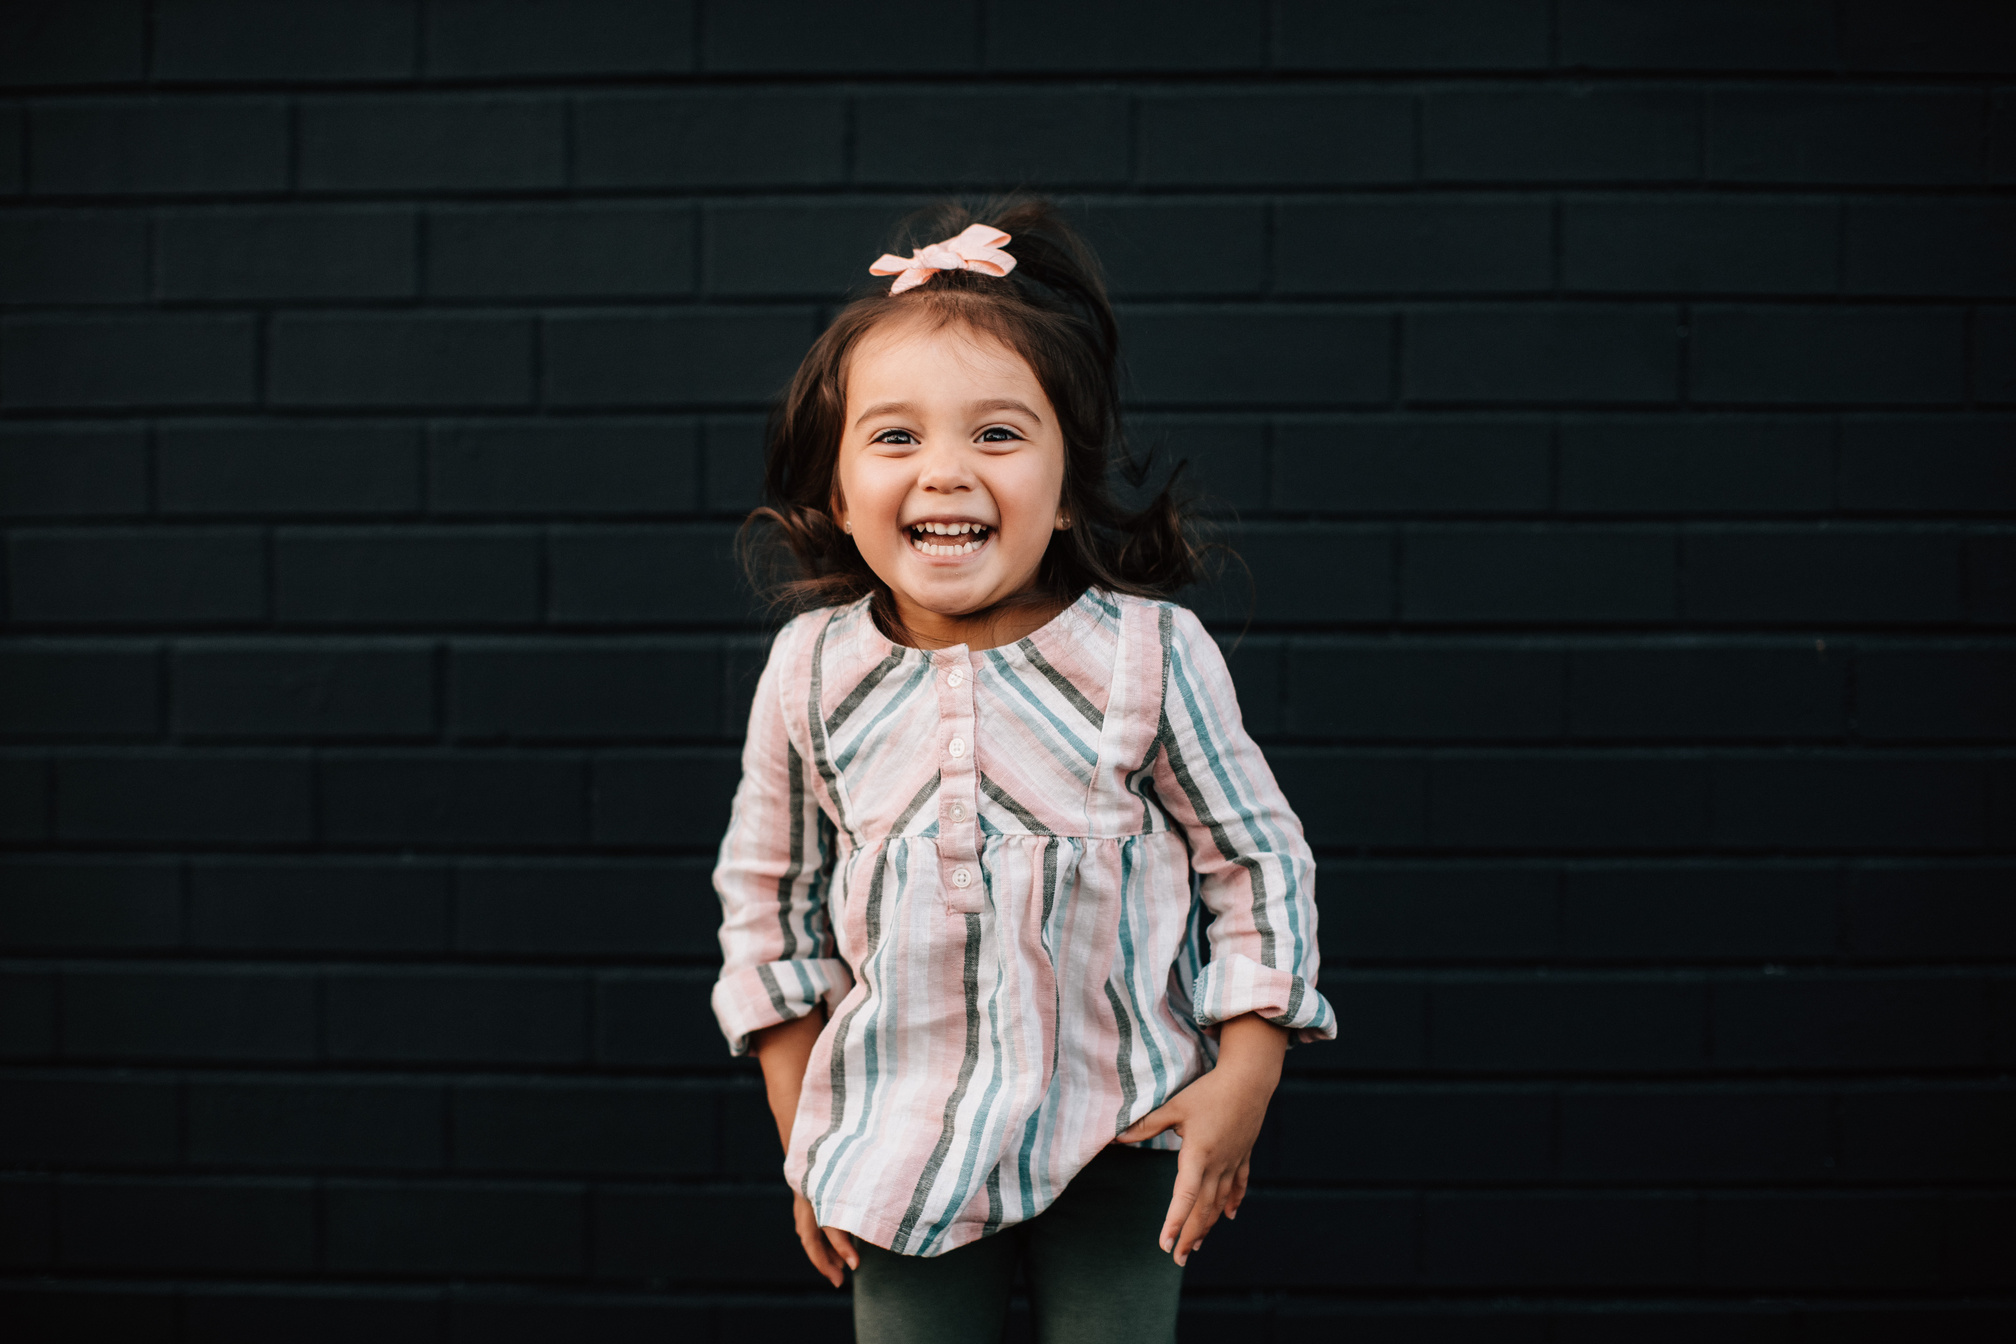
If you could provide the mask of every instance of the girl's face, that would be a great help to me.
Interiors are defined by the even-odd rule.
[[[835,516],[850,532],[868,566],[891,588],[900,620],[928,647],[965,643],[980,647],[1012,641],[1043,623],[1052,613],[1013,615],[997,624],[968,620],[968,616],[1031,587],[1053,532],[1069,523],[1059,515],[1065,448],[1053,407],[1028,363],[1002,342],[957,324],[929,330],[920,322],[878,326],[853,350],[846,374],[847,403],[837,466]]]

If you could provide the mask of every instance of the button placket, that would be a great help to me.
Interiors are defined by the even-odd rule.
[[[941,888],[948,912],[973,913],[982,909],[984,890],[978,848],[977,799],[978,774],[974,738],[973,677],[964,646],[956,646],[936,654],[936,683],[940,713],[939,855]]]

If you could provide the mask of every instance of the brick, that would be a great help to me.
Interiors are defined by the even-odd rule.
[[[1996,6],[1977,6],[1962,0],[1937,0],[1899,12],[1874,0],[1848,0],[1842,5],[1841,42],[1843,65],[1850,70],[1958,72],[1987,71],[2002,73],[2016,71],[2016,18]]]
[[[1962,184],[1980,181],[1985,162],[1985,119],[1981,96],[1968,92],[1874,89],[1855,91],[1722,89],[1708,97],[1706,173],[1712,181],[1798,184]]]
[[[48,760],[40,756],[10,755],[0,757],[0,839],[13,841],[30,840],[40,841],[49,838],[52,800],[52,777]]]
[[[456,870],[455,945],[461,951],[483,955],[533,955],[629,959],[667,957],[709,959],[718,956],[719,906],[709,880],[710,860],[568,862],[559,866],[516,860],[463,864]]]
[[[1676,548],[1671,533],[1660,529],[1556,525],[1501,527],[1447,525],[1411,527],[1405,534],[1399,580],[1402,617],[1411,621],[1511,621],[1586,622],[1670,619],[1675,613]]]
[[[428,294],[450,298],[581,297],[632,298],[690,294],[694,286],[696,232],[690,207],[616,202],[609,205],[449,208],[432,211],[428,217]]]
[[[1354,91],[1338,93],[1197,93],[1143,94],[1138,101],[1136,181],[1151,186],[1319,186],[1334,189],[1345,184],[1405,182],[1416,178],[1414,98],[1402,94]]]
[[[282,1337],[303,1344],[337,1344],[341,1341],[368,1338],[383,1344],[432,1344],[441,1337],[448,1307],[437,1290],[372,1288],[320,1291],[282,1288],[277,1290],[233,1288],[187,1291],[180,1302],[188,1333],[215,1344],[250,1344]]]
[[[76,1167],[169,1166],[177,1162],[177,1088],[173,1082],[119,1077],[74,1075],[0,1078],[0,1152],[10,1167]]]
[[[1856,660],[1856,727],[1863,737],[1876,740],[1920,740],[1997,741],[2016,737],[2016,705],[2007,692],[2016,682],[2016,651],[1976,649],[1963,645],[1871,646],[1858,650]]]
[[[272,323],[267,373],[268,395],[276,406],[343,407],[374,405],[434,407],[525,405],[534,397],[534,329],[530,319],[508,315],[412,315],[402,314],[282,315]]]
[[[838,183],[845,173],[846,100],[819,92],[694,91],[667,93],[619,93],[581,96],[573,105],[573,184],[587,188],[735,186],[811,186]]]
[[[15,1060],[49,1058],[57,1053],[57,975],[14,966],[0,968],[0,1058]]]
[[[1839,208],[1831,202],[1796,199],[1677,199],[1646,196],[1622,199],[1575,199],[1562,209],[1562,284],[1567,291],[1646,293],[1832,294],[1838,281]]]
[[[0,946],[9,952],[70,950],[159,950],[177,947],[182,941],[182,881],[177,865],[167,862],[138,860],[16,857],[0,867]]]
[[[1227,0],[1188,8],[1178,22],[1165,8],[1146,0],[1086,7],[1059,0],[988,0],[986,7],[986,67],[992,70],[1040,71],[1257,70],[1267,67],[1268,6],[1261,0]],[[955,70],[960,50],[951,45],[957,24],[947,24],[945,35],[934,34],[933,56],[942,42],[946,51],[931,65]],[[892,68],[901,71],[911,68],[899,63]]]
[[[115,425],[14,426],[0,432],[0,516],[127,515],[147,512],[149,496],[146,434],[144,429]]]
[[[316,988],[314,975],[302,971],[187,965],[164,969],[97,967],[68,969],[62,977],[62,1051],[66,1060],[129,1059],[156,1061],[300,1061],[316,1057]]]
[[[2004,1193],[1995,1192],[1955,1198],[1945,1203],[1945,1261],[1950,1280],[1963,1284],[2006,1289],[2012,1278],[2005,1258],[1992,1249],[2006,1242],[2016,1227],[2016,1208]],[[1981,1314],[1976,1320],[1995,1329],[2005,1329],[2011,1318],[2007,1311]]]
[[[886,0],[839,9],[805,0],[746,0],[732,5],[708,4],[700,59],[709,72],[782,71],[797,75],[822,71],[849,75],[977,70],[979,64],[980,20],[978,0],[958,0],[940,7],[929,24],[914,24],[914,12]],[[898,29],[914,34],[910,41],[891,41],[890,34]]]
[[[391,423],[352,422],[334,423],[212,421],[167,422],[156,430],[157,484],[162,512],[173,515],[301,515],[413,513],[421,506],[419,435],[412,427]]]
[[[571,1173],[616,1175],[623,1178],[705,1176],[713,1171],[716,1127],[713,1091],[659,1083],[498,1083],[462,1083],[453,1092],[453,1148],[457,1170],[538,1174]]]
[[[332,646],[326,642],[207,642],[178,644],[169,663],[173,692],[172,729],[178,736],[202,738],[291,738],[410,737],[430,735],[434,729],[433,653],[426,645]]]
[[[1699,759],[1673,754],[1579,753],[1545,757],[1488,755],[1442,758],[1431,767],[1429,794],[1430,832],[1437,846],[1500,848],[1527,850],[1552,848],[1661,849],[1700,845],[1708,830],[1709,794],[1707,773]]]
[[[577,757],[494,753],[466,754],[370,753],[327,758],[321,764],[322,822],[326,839],[355,844],[404,846],[481,845],[540,847],[581,843],[586,831],[584,773]]]
[[[1404,319],[1403,395],[1411,403],[1671,402],[1679,396],[1679,338],[1675,311],[1665,306],[1590,305],[1559,307],[1462,307],[1408,312]]]
[[[114,738],[151,736],[159,730],[158,660],[152,649],[123,644],[85,644],[36,641],[0,643],[0,733],[18,737],[57,737]]]
[[[1713,1056],[1719,1067],[1795,1071],[1912,1071],[1981,1067],[1988,1064],[1985,985],[1979,978],[1924,974],[1767,974],[1721,979],[1712,986]]]
[[[1269,226],[1265,207],[1255,204],[1175,200],[1130,201],[1110,198],[1080,205],[1075,216],[1105,270],[1109,292],[1117,297],[1256,296],[1267,287]]]
[[[852,180],[866,184],[891,186],[952,185],[1102,185],[1126,183],[1129,175],[1129,101],[1115,94],[1058,91],[1033,94],[991,92],[881,93],[857,99]],[[991,126],[993,134],[975,136],[973,126]]]
[[[193,1078],[187,1085],[186,1121],[188,1161],[199,1166],[250,1169],[377,1170],[435,1170],[445,1164],[446,1099],[443,1087],[427,1082],[348,1078],[223,1076]]]
[[[1682,538],[1681,609],[1690,619],[1784,623],[1881,621],[1916,623],[1957,619],[1962,610],[1960,538],[1932,531],[1861,528],[1822,529],[1781,527],[1713,528],[1689,528]]]
[[[1999,417],[1852,417],[1843,423],[1838,486],[1841,507],[1861,512],[1900,513],[2007,513],[2016,509],[2016,422]]]
[[[1987,813],[1989,778],[1985,765],[1975,761],[1888,755],[1877,757],[1802,755],[1723,758],[1714,767],[1714,844],[1742,848],[1857,850],[1975,849],[1990,841]]]
[[[1583,1344],[1583,1336],[1561,1333],[1571,1318],[1555,1316],[1497,1301],[1480,1306],[1438,1303],[1424,1308],[1410,1304],[1396,1307],[1354,1303],[1348,1300],[1298,1299],[1290,1297],[1272,1314],[1286,1329],[1320,1334],[1326,1330],[1348,1332],[1346,1337],[1365,1340],[1369,1344],[1398,1344],[1414,1338],[1432,1338],[1458,1344],[1553,1344],[1558,1339]],[[1612,1344],[1612,1336],[1604,1335],[1602,1344]],[[1179,1316],[1179,1330],[1187,1326]]]
[[[1340,641],[1297,640],[1288,649],[1286,711],[1288,732],[1354,739],[1549,739],[1561,735],[1566,721],[1567,659],[1558,648],[1480,642],[1360,640]]]
[[[146,17],[144,0],[87,0],[79,3],[10,6],[0,24],[0,82],[11,85],[137,82],[144,74]]]
[[[55,1260],[55,1204],[56,1182],[33,1177],[11,1176],[0,1179],[0,1190],[6,1197],[0,1200],[0,1264],[11,1270],[52,1266]],[[1,1322],[14,1315],[12,1301],[0,1297]]]
[[[1552,474],[1552,429],[1541,421],[1456,419],[1320,419],[1299,417],[1276,420],[1272,507],[1286,512],[1307,509],[1384,513],[1488,513],[1547,510]]]
[[[1129,353],[1135,396],[1148,404],[1217,407],[1249,405],[1264,409],[1379,403],[1390,398],[1392,385],[1392,319],[1383,313],[1360,310],[1299,308],[1133,309],[1123,314],[1123,342]]]
[[[147,253],[146,244],[147,220],[137,212],[75,211],[16,212],[0,218],[0,303],[136,303],[146,298]]]
[[[2016,179],[2016,93],[1999,92],[1991,100],[1988,181],[2004,184]]]
[[[763,503],[763,478],[766,435],[765,417],[753,415],[707,417],[702,421],[704,501],[708,511],[743,515]]]
[[[251,319],[239,315],[159,315],[110,317],[14,317],[0,324],[0,361],[7,373],[0,387],[0,405],[13,409],[184,407],[249,405],[255,398],[254,367],[255,330]]]
[[[1929,1087],[1921,1084],[1845,1091],[1839,1096],[1841,1170],[1851,1180],[1894,1182],[2007,1181],[2016,1163],[2004,1138],[2016,1124],[2016,1093],[2005,1084]]]
[[[276,609],[281,621],[312,624],[386,623],[399,625],[523,623],[538,619],[540,544],[537,534],[521,530],[469,529],[283,529],[275,539]]]
[[[424,40],[427,72],[436,77],[540,76],[684,73],[693,69],[694,0],[640,6],[623,0],[535,0],[503,10],[485,0],[432,0],[426,7]]]
[[[1998,1307],[1958,1307],[1933,1305],[1888,1307],[1860,1306],[1834,1311],[1810,1308],[1797,1313],[1797,1328],[1805,1332],[1803,1338],[1834,1344],[1863,1344],[1880,1339],[1905,1337],[1915,1332],[1932,1331],[1944,1339],[1980,1344],[1989,1344],[2006,1331],[2011,1321],[2010,1313]]]
[[[1563,66],[1637,70],[1713,70],[1832,71],[1835,66],[1835,20],[1829,0],[1785,0],[1763,5],[1728,0],[1564,0],[1559,19],[1559,60]]]
[[[689,749],[681,751],[604,753],[595,758],[591,788],[592,834],[597,845],[630,847],[680,845],[712,848],[727,825],[729,804],[739,775],[739,762],[728,750]]]
[[[1406,294],[1532,292],[1548,290],[1553,284],[1553,210],[1550,202],[1480,198],[1407,198],[1285,203],[1276,208],[1274,281],[1278,292],[1324,294],[1402,293]]]
[[[1974,297],[2016,295],[2016,261],[2010,257],[2006,241],[2016,233],[2016,206],[2001,202],[1872,200],[1848,204],[1844,237],[1844,291],[1856,294]]]
[[[1319,899],[1322,940],[1349,964],[1403,961],[1515,961],[1549,957],[1555,952],[1558,877],[1551,867],[1406,861],[1334,863],[1326,859]]]
[[[306,1181],[83,1179],[65,1180],[57,1200],[63,1268],[163,1272],[299,1273],[315,1267],[315,1203],[313,1187]]]
[[[245,952],[403,954],[446,950],[450,942],[450,881],[447,869],[409,860],[363,861],[321,858],[256,861],[198,861],[191,869],[187,941],[194,947]]]
[[[306,100],[299,107],[299,186],[307,191],[391,191],[520,190],[562,187],[566,179],[565,105],[554,97],[483,95],[395,95]]]
[[[294,80],[395,79],[413,75],[416,66],[414,5],[412,0],[371,0],[363,5],[339,0],[308,0],[281,10],[256,0],[160,0],[152,23],[152,74],[165,80]]]
[[[1717,1088],[1634,1087],[1629,1089],[1568,1087],[1560,1095],[1560,1174],[1569,1179],[1643,1184],[1769,1182],[1826,1182],[1836,1179],[1832,1130],[1833,1098],[1822,1092]]]
[[[625,1294],[618,1296],[527,1295],[507,1290],[486,1298],[479,1290],[458,1292],[452,1300],[453,1328],[449,1337],[457,1344],[536,1344],[540,1341],[567,1337],[568,1331],[588,1331],[588,1338],[627,1341],[704,1338],[721,1316],[738,1308],[717,1308],[705,1299]],[[840,1330],[851,1328],[851,1305],[843,1301],[832,1307],[766,1312],[760,1298],[740,1308],[759,1322],[774,1314],[789,1320],[785,1334],[764,1333],[764,1325],[737,1328],[733,1338],[760,1341],[824,1337],[796,1327],[801,1316]]]
[[[516,970],[427,970],[380,969],[330,972],[323,990],[327,1055],[335,1060],[413,1063],[572,1064],[587,1058],[589,1024],[587,987],[580,974]]]
[[[1843,943],[1848,954],[1860,960],[1957,961],[2008,959],[2016,944],[2016,902],[2008,898],[2016,873],[2008,864],[1951,865],[1873,864],[1855,868],[1843,904]]]
[[[1428,1063],[1428,1018],[1426,986],[1417,975],[1350,972],[1327,979],[1322,990],[1338,1014],[1339,1032],[1335,1042],[1318,1051],[1292,1051],[1287,1066],[1293,1075],[1343,1070],[1420,1070]]]
[[[2016,309],[2000,308],[1983,308],[1976,311],[1974,322],[1972,370],[1970,384],[1974,396],[1982,402],[2000,404],[2016,403]]]
[[[1835,434],[1832,425],[1814,418],[1747,418],[1691,415],[1683,419],[1574,417],[1564,420],[1559,429],[1558,496],[1562,509],[1579,513],[1814,513],[1831,511],[1834,502]]]
[[[1427,841],[1427,767],[1420,757],[1404,753],[1340,752],[1283,747],[1269,752],[1269,763],[1303,823],[1310,841],[1317,846],[1420,846]]]
[[[0,105],[0,192],[16,194],[24,190],[26,183],[26,119],[24,110],[18,106]]]
[[[1267,422],[1258,416],[1136,415],[1128,417],[1128,444],[1137,461],[1146,462],[1148,475],[1139,491],[1126,484],[1123,474],[1115,486],[1129,502],[1145,505],[1181,465],[1176,490],[1194,492],[1199,508],[1206,512],[1267,509],[1271,488]]]
[[[134,843],[148,842],[268,845],[306,841],[314,830],[309,761],[298,755],[232,753],[180,754],[77,753],[58,760],[55,803],[56,835],[67,841]]]
[[[1692,1070],[1708,1062],[1704,989],[1698,978],[1672,975],[1539,975],[1440,980],[1430,986],[1432,1060],[1439,1068],[1499,1072],[1535,1070]]]
[[[156,296],[169,300],[360,299],[411,297],[417,293],[417,216],[410,210],[371,207],[334,209],[243,209],[166,212],[154,221],[154,281]]]
[[[665,971],[609,972],[596,976],[594,1024],[596,1061],[603,1065],[649,1068],[704,1066],[718,1069],[726,1059],[724,1043],[717,1034],[706,1030],[714,971]]]
[[[1941,1271],[1942,1200],[1917,1194],[1759,1193],[1707,1195],[1701,1206],[1702,1261],[1699,1281],[1734,1288],[1762,1285],[1861,1292],[1942,1286],[1948,1281]]]
[[[1464,1192],[1429,1195],[1423,1210],[1422,1256],[1426,1281],[1439,1285],[1551,1285],[1611,1288],[1677,1286],[1695,1281],[1699,1216],[1692,1195],[1644,1193],[1498,1193]]]
[[[1831,867],[1656,861],[1652,862],[1571,864],[1562,875],[1558,953],[1573,960],[1666,961],[1781,961],[1832,957],[1836,951],[1838,877]]]
[[[1968,615],[1976,621],[2009,621],[2016,618],[2016,538],[2004,535],[1972,536],[1964,543]]]
[[[1276,19],[1274,65],[1287,69],[1415,70],[1540,69],[1549,63],[1550,18],[1547,6],[1538,0],[1517,0],[1513,3],[1480,3],[1476,0],[1439,0],[1435,3],[1403,6],[1337,6],[1318,0],[1285,0]]]
[[[549,539],[549,616],[557,622],[620,625],[748,621],[755,613],[754,601],[734,557],[732,535],[719,526],[556,528]]]
[[[1932,404],[1957,402],[1965,398],[1964,314],[1953,308],[1741,308],[1704,306],[1693,311],[1689,391],[1694,401],[1730,404]]]
[[[1430,181],[1520,182],[1533,181],[1663,182],[1695,179],[1701,164],[1700,100],[1682,91],[1576,86],[1565,89],[1497,90],[1455,90],[1426,94],[1423,103],[1423,175]]]
[[[706,240],[701,257],[702,288],[709,295],[830,298],[847,287],[876,283],[867,274],[867,265],[890,246],[905,254],[911,247],[897,244],[891,231],[899,215],[890,202],[857,203],[816,200],[760,203],[723,202],[707,205],[702,216]]]
[[[598,739],[628,740],[719,736],[723,729],[720,713],[723,672],[717,647],[711,642],[610,642],[569,639],[564,645],[462,644],[455,647],[450,668],[449,731],[459,739],[531,741]]]
[[[401,1184],[360,1182],[330,1186],[325,1195],[325,1266],[338,1273],[420,1275],[435,1277],[559,1277],[580,1275],[585,1257],[583,1194],[578,1187],[554,1184],[502,1187],[460,1183]]]
[[[586,313],[551,317],[543,323],[543,392],[548,404],[569,407],[765,403],[787,384],[815,333],[810,313],[802,310],[688,309],[658,313]]]
[[[106,1291],[102,1288],[67,1289],[16,1286],[0,1298],[0,1327],[16,1338],[71,1341],[102,1339],[153,1340],[174,1338],[179,1303],[173,1291]],[[38,1189],[38,1195],[53,1201],[54,1182]],[[53,1235],[53,1203],[45,1204],[46,1224]]]
[[[1751,739],[1841,739],[1847,728],[1848,660],[1843,650],[1830,655],[1809,645],[1707,644],[1691,641],[1622,647],[1582,647],[1572,651],[1568,673],[1570,733],[1581,739],[1668,739],[1686,742]]]
[[[641,1280],[704,1285],[713,1292],[740,1286],[802,1289],[807,1273],[802,1250],[789,1233],[787,1191],[773,1187],[693,1189],[610,1186],[598,1189],[592,1203],[593,1276],[607,1280]]]
[[[289,111],[280,99],[209,96],[94,100],[38,105],[29,122],[29,154],[32,165],[32,189],[37,195],[192,194],[283,191],[289,184]]]
[[[684,513],[698,509],[699,436],[692,422],[599,420],[595,422],[503,422],[436,425],[428,443],[428,499],[433,512],[444,515],[512,515]]]
[[[1419,1283],[1420,1200],[1410,1193],[1268,1191],[1255,1191],[1241,1207],[1242,1221],[1215,1232],[1209,1246],[1215,1255],[1194,1260],[1184,1279],[1200,1288],[1237,1291],[1248,1287],[1302,1289],[1392,1288]],[[1321,1239],[1296,1237],[1293,1228],[1323,1227]],[[1312,1337],[1337,1337],[1319,1324],[1310,1333]],[[1369,1332],[1355,1331],[1353,1337],[1371,1339]],[[1291,1320],[1282,1320],[1283,1329],[1293,1330]],[[1284,1304],[1295,1299],[1283,1293]]]
[[[1376,1084],[1341,1086],[1291,1083],[1275,1096],[1269,1119],[1281,1127],[1281,1169],[1295,1181],[1365,1183],[1494,1181],[1544,1179],[1550,1175],[1554,1100],[1545,1090],[1529,1088]]]
[[[1241,625],[1250,619],[1266,622],[1354,622],[1387,620],[1392,612],[1393,572],[1391,534],[1386,528],[1336,525],[1257,524],[1226,531],[1236,560],[1228,560],[1216,579],[1187,590],[1183,599],[1206,619]],[[1303,577],[1313,572],[1330,578],[1322,585],[1305,585]]]

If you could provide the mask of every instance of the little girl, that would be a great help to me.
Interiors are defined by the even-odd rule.
[[[756,690],[732,818],[716,871],[725,964],[712,1003],[733,1051],[756,1051],[784,1147],[799,1237],[812,1264],[835,1285],[853,1268],[857,1337],[869,1342],[998,1340],[1018,1259],[1024,1262],[1041,1341],[1172,1341],[1182,1265],[1245,1194],[1251,1153],[1289,1041],[1334,1037],[1333,1011],[1318,992],[1312,859],[1299,825],[1241,721],[1223,656],[1192,614],[1166,600],[1198,573],[1184,517],[1167,489],[1138,514],[1115,503],[1108,470],[1122,461],[1116,323],[1089,253],[1046,204],[1034,201],[976,222],[953,206],[937,212],[931,245],[869,268],[896,281],[845,308],[805,358],[772,425],[760,522],[787,548],[798,615],[779,633]]]

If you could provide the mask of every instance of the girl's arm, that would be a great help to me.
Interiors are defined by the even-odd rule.
[[[826,1019],[823,1010],[756,1032],[751,1045],[763,1070],[767,1097],[783,1146],[788,1151],[809,1055]],[[858,1258],[848,1233],[840,1229],[819,1227],[810,1202],[794,1189],[794,1223],[803,1248],[815,1268],[837,1288],[843,1285],[842,1262],[849,1268],[858,1268]]]
[[[1165,652],[1165,694],[1154,771],[1156,793],[1188,838],[1203,901],[1212,913],[1210,958],[1193,989],[1195,1020],[1220,1038],[1216,1068],[1118,1136],[1135,1143],[1172,1128],[1183,1136],[1178,1179],[1160,1241],[1182,1265],[1221,1215],[1233,1216],[1244,1197],[1252,1152],[1292,1034],[1303,1041],[1335,1036],[1335,1014],[1315,988],[1318,961],[1313,894],[1314,862],[1302,830],[1257,746],[1243,730],[1233,687],[1221,653],[1193,614],[1167,607],[1159,613]]]

